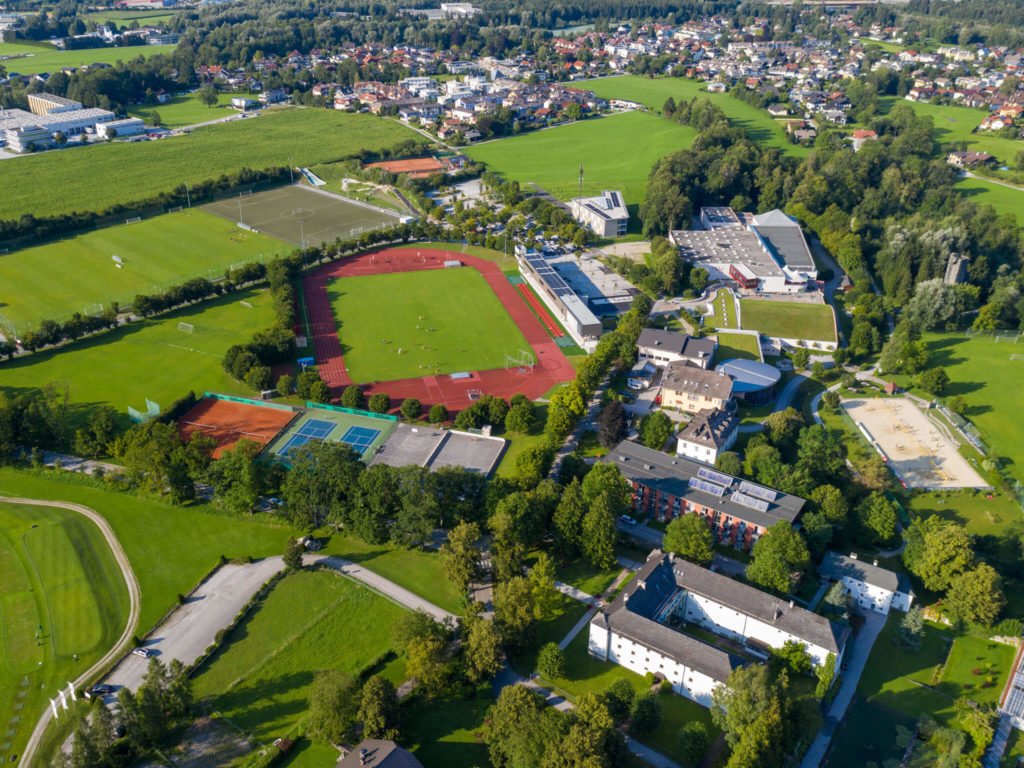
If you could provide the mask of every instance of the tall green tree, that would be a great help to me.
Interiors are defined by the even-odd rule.
[[[707,565],[712,561],[714,556],[712,532],[703,518],[697,514],[683,514],[671,521],[667,526],[663,543],[663,548],[693,562],[703,565]]]
[[[446,573],[452,584],[460,595],[465,595],[474,579],[479,575],[481,559],[479,544],[481,533],[479,526],[475,523],[465,521],[458,524],[449,534],[448,540],[441,548],[439,554]]]
[[[307,710],[307,730],[316,740],[329,744],[340,744],[352,735],[357,719],[360,699],[358,683],[355,679],[339,670],[326,670],[317,674],[310,689]]]
[[[364,738],[377,739],[395,739],[399,734],[400,705],[394,684],[386,678],[376,674],[364,683],[359,699],[359,707],[356,720],[362,725]]]

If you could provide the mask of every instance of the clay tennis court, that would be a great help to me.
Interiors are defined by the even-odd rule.
[[[407,159],[376,162],[369,164],[367,168],[377,168],[390,173],[405,174],[412,178],[426,177],[432,174],[448,170],[449,165],[433,157],[423,157]]]
[[[842,406],[863,434],[864,429],[883,451],[890,466],[908,487],[930,489],[947,488],[986,487],[987,483],[958,452],[957,447],[914,403],[905,398],[865,398],[842,401]]]
[[[213,438],[217,444],[213,454],[215,459],[220,457],[242,439],[247,439],[263,447],[270,443],[296,417],[296,412],[286,406],[259,405],[225,400],[214,397],[205,397],[178,421],[180,434],[186,440],[198,432]]]
[[[380,392],[386,393],[396,402],[413,396],[426,404],[440,403],[454,411],[468,407],[481,393],[507,398],[519,393],[536,400],[558,384],[570,381],[575,377],[575,370],[512,283],[494,262],[462,253],[432,249],[404,249],[388,249],[366,253],[325,266],[306,276],[303,282],[309,319],[309,332],[321,376],[336,396],[351,383],[361,383],[367,396]],[[444,262],[457,260],[481,273],[530,346],[536,362],[532,367],[495,369],[471,372],[467,375],[439,375],[380,382],[353,382],[345,367],[343,351],[327,288],[330,281],[344,277],[445,268]],[[479,342],[486,344],[486,330],[482,329]]]

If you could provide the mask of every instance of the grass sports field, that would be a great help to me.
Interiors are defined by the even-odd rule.
[[[0,322],[11,323],[20,331],[44,318],[63,320],[75,312],[93,313],[114,301],[129,307],[136,294],[160,291],[194,277],[220,277],[231,265],[260,260],[268,260],[291,249],[276,238],[240,229],[231,222],[198,209],[192,209],[144,220],[96,230],[61,241],[0,255]],[[113,254],[124,260],[120,269],[112,259]]]
[[[834,317],[830,305],[792,302],[776,300],[740,299],[741,327],[748,330],[756,330],[763,334],[774,337],[829,341],[835,341]]]
[[[979,178],[963,178],[956,183],[956,188],[972,201],[982,205],[986,204],[990,205],[1000,214],[1010,214],[1014,216],[1020,226],[1024,226],[1024,189],[1019,190],[1013,189]]]
[[[237,94],[229,93],[218,93],[218,104],[211,108],[200,101],[197,93],[187,94],[173,97],[168,103],[149,106],[138,105],[130,108],[128,112],[131,116],[142,118],[148,124],[153,123],[153,114],[159,114],[162,126],[172,129],[218,119],[238,113],[230,108],[231,99]]]
[[[357,676],[390,652],[393,629],[407,611],[361,586],[331,572],[302,572],[289,576],[275,586],[263,603],[245,618],[226,643],[195,678],[195,697],[264,744],[282,736],[293,736],[306,711],[309,689],[318,671],[332,668]],[[326,744],[312,744],[305,737],[298,742],[298,754],[287,763],[293,767],[333,764],[338,752]],[[397,684],[404,678],[401,661],[395,661],[383,673]]]
[[[26,213],[46,216],[84,210],[101,210],[117,203],[126,203],[171,190],[182,184],[206,180],[241,169],[310,164],[333,161],[362,150],[378,150],[415,137],[415,133],[393,121],[364,114],[351,114],[328,110],[286,108],[269,110],[258,117],[198,129],[188,135],[141,143],[112,143],[39,154],[0,164],[0,189],[18,189],[18,195],[0,195],[0,219],[17,218]]]
[[[580,165],[584,170],[583,194],[596,194],[605,189],[620,189],[630,205],[642,202],[649,173],[655,162],[663,156],[689,146],[696,134],[693,129],[641,112],[633,112],[589,120],[511,138],[498,140],[467,149],[467,154],[509,180],[517,180],[526,188],[532,181],[563,201],[577,196]]]
[[[106,9],[84,15],[86,19],[96,21],[97,25],[112,22],[116,22],[120,28],[130,25],[132,21],[138,21],[140,25],[161,25],[174,18],[175,13],[162,10],[143,10],[139,11]]]
[[[221,358],[230,345],[247,341],[255,330],[268,327],[272,320],[271,297],[265,289],[237,293],[156,319],[133,324],[95,338],[81,341],[66,349],[27,356],[11,362],[0,363],[0,390],[37,387],[52,382],[66,384],[69,388],[74,415],[84,420],[91,406],[107,404],[115,408],[127,422],[128,405],[144,412],[147,398],[165,408],[191,390],[250,396],[254,395],[244,384],[231,378],[221,367]],[[192,334],[177,330],[179,321],[194,325]]]
[[[0,761],[6,763],[11,756],[19,754],[47,702],[70,679],[85,671],[113,645],[123,630],[128,616],[128,592],[112,555],[99,530],[92,523],[70,511],[60,509],[0,504],[0,627]]]
[[[44,72],[51,72],[65,68],[97,63],[114,64],[120,61],[129,62],[139,57],[148,58],[158,54],[167,54],[173,52],[176,46],[171,45],[159,46],[136,46],[62,51],[46,44],[32,46],[18,43],[0,43],[0,56],[17,56],[2,62],[8,73],[33,74]]]
[[[507,355],[517,356],[520,350],[531,351],[528,343],[480,274],[471,267],[346,278],[333,281],[328,290],[344,351],[346,368],[354,381],[367,382],[419,377],[432,374],[505,368]],[[487,344],[481,343],[485,331]]]
[[[333,241],[337,238],[346,239],[370,230],[400,223],[398,214],[369,207],[303,186],[293,185],[223,200],[203,206],[205,210],[234,222],[240,221],[260,232],[269,234],[297,246],[310,246]]]
[[[763,146],[776,147],[791,155],[802,157],[809,153],[810,148],[792,144],[786,137],[783,123],[772,118],[767,112],[756,108],[726,94],[707,94],[704,82],[682,78],[658,78],[654,79],[631,75],[594,80],[580,81],[580,86],[588,89],[605,98],[620,98],[641,102],[649,109],[660,112],[667,98],[671,97],[677,101],[690,100],[695,97],[706,98],[720,107],[734,125],[744,130],[752,140]]]

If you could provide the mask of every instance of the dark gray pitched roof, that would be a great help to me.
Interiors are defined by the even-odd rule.
[[[695,360],[702,359],[711,359],[715,353],[716,342],[709,338],[698,338],[678,332],[651,328],[644,328],[638,338],[637,346],[641,348],[658,349]]]
[[[422,764],[409,752],[391,740],[366,739],[355,747],[341,760],[337,764],[337,768],[423,768]],[[366,749],[366,762],[361,762],[361,752]]]
[[[899,576],[894,572],[876,565],[833,552],[828,550],[819,568],[819,573],[833,580],[837,580],[846,577],[893,592],[899,591]]]
[[[725,400],[731,396],[733,387],[733,380],[726,374],[700,368],[682,360],[668,364],[661,382],[663,390],[688,393],[707,396]]]
[[[724,411],[720,409],[704,409],[695,415],[685,427],[676,435],[680,439],[709,447],[719,448],[724,445],[729,435],[739,427],[739,419],[734,411]]]

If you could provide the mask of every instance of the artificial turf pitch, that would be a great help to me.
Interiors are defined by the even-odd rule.
[[[501,368],[507,365],[506,355],[518,357],[521,351],[531,352],[531,347],[480,273],[475,268],[458,268],[340,278],[329,283],[328,292],[343,347],[346,370],[353,381],[370,382],[420,377],[441,373],[465,372]]]
[[[199,209],[190,209],[133,223],[107,227],[48,244],[20,250],[0,256],[0,322],[7,321],[20,333],[43,319],[65,320],[75,312],[96,313],[100,305],[109,307],[113,301],[128,307],[137,294],[159,292],[194,277],[214,278],[222,276],[229,267],[258,260],[267,261],[290,250],[288,245],[273,237],[241,229],[230,222]],[[116,255],[123,261],[121,267],[111,258]]]

